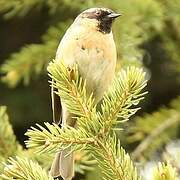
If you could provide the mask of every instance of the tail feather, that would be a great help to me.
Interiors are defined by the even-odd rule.
[[[70,152],[69,148],[67,149],[66,149],[61,152],[60,161],[60,168],[61,176],[62,176],[64,180],[67,179],[72,179],[72,178],[74,175],[74,160],[73,153],[72,151],[69,155],[68,153]]]
[[[56,154],[51,167],[50,171],[50,175],[54,177],[54,178],[60,176],[65,180],[71,180],[73,178],[74,174],[74,161],[73,152],[69,154],[68,154],[70,151],[70,149],[68,148],[64,150],[57,153]]]
[[[60,173],[60,169],[59,164],[60,166],[60,160],[61,152],[59,152],[55,154],[55,157],[51,166],[50,173],[51,176],[55,178],[56,177],[57,177],[61,175]]]

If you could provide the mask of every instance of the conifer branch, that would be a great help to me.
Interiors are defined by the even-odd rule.
[[[79,116],[87,118],[90,118],[91,109],[93,108],[93,101],[92,96],[88,97],[86,92],[85,81],[84,83],[81,77],[80,79],[77,69],[77,67],[70,68],[66,68],[63,63],[58,63],[55,61],[49,64],[48,68],[49,76],[53,79],[55,83],[51,85],[54,86],[56,90],[57,88],[59,92],[56,92],[63,100],[70,112]]]
[[[6,2],[8,1],[2,0],[0,2],[0,12],[4,12],[4,17],[9,19],[10,18],[14,17],[15,15],[24,16],[34,7],[38,8],[42,6],[43,2],[44,1],[34,0],[30,1],[22,0],[20,1],[16,0],[12,0],[11,4]]]
[[[145,73],[142,72],[142,69],[132,67],[128,68],[127,67],[127,71],[124,70],[120,71],[119,75],[118,75],[113,84],[109,93],[105,95],[101,106],[102,112],[101,121],[106,125],[100,130],[104,133],[110,132],[112,126],[120,122],[126,121],[134,114],[140,109],[138,108],[132,108],[133,105],[138,105],[139,101],[143,99],[146,92],[142,93],[141,92],[147,84],[145,80]]]
[[[5,0],[1,0],[0,3],[0,12],[2,12],[4,13],[4,17],[7,19],[11,18],[15,16],[23,17],[33,9],[40,10],[42,9],[40,8],[47,7],[49,11],[48,11],[51,15],[56,13],[58,11],[62,11],[62,6],[68,6],[65,8],[71,8],[71,12],[72,11],[74,7],[75,10],[84,7],[82,6],[87,7],[88,2],[84,1],[78,0],[76,2],[66,1],[67,0],[55,1],[37,0],[33,0],[29,1],[25,0],[18,1],[20,0],[11,0],[11,3],[7,3],[7,1]]]
[[[173,168],[171,164],[167,163],[168,164],[163,163],[159,163],[157,167],[155,169],[154,167],[153,176],[153,180],[178,180],[177,174],[175,168]]]
[[[104,127],[109,127],[108,131],[112,130],[112,125],[117,124],[116,119],[120,116],[123,120],[128,118],[137,111],[131,108],[132,105],[137,104],[141,100],[144,93],[140,93],[147,83],[144,79],[144,73],[139,68],[128,68],[126,72],[123,70],[115,81],[113,88],[107,96],[106,94],[102,106],[102,113],[96,110],[96,106],[94,102],[93,95],[89,95],[86,90],[86,82],[79,76],[78,67],[76,66],[70,68],[61,63],[54,61],[49,64],[48,69],[49,74],[53,81],[51,83],[58,91],[56,93],[60,96],[62,101],[66,104],[68,111],[72,113],[76,119],[78,125],[76,129],[69,127],[61,129],[56,125],[45,124],[48,130],[44,129],[43,127],[38,125],[40,130],[33,128],[26,133],[29,137],[29,139],[26,143],[28,147],[32,147],[39,148],[39,152],[49,151],[55,152],[55,151],[64,149],[71,145],[73,151],[81,149],[85,149],[91,153],[99,163],[99,165],[104,173],[103,179],[138,179],[137,171],[130,159],[128,154],[120,147],[120,143],[116,139],[116,134],[105,133],[101,134],[101,130],[104,130]]]
[[[83,145],[84,146],[88,144],[93,144],[94,142],[95,141],[91,138],[89,138],[87,132],[86,132],[81,128],[77,129],[70,127],[66,127],[62,129],[57,125],[55,124],[52,125],[48,123],[45,123],[46,129],[43,127],[37,124],[37,127],[38,125],[39,129],[33,127],[26,132],[26,135],[30,137],[28,141],[26,141],[26,144],[28,148],[35,148],[37,152],[44,153],[54,153],[57,151],[62,150],[66,148],[70,145],[74,147],[75,151],[76,150],[80,148],[79,145]]]
[[[7,158],[17,155],[21,158],[23,157],[27,157],[27,158],[37,162],[44,168],[47,170],[50,166],[52,160],[54,156],[46,151],[48,153],[43,153],[39,154],[35,153],[32,149],[27,150],[23,149],[17,141],[12,129],[12,126],[10,125],[8,116],[6,112],[6,107],[4,106],[0,106],[0,162],[1,160],[0,167],[0,172],[1,174],[4,168],[3,163],[3,162],[6,163],[5,169],[7,165],[8,168]],[[74,153],[75,157],[75,171],[77,171],[81,173],[84,173],[84,171],[91,170],[94,168],[88,166],[92,165],[91,166],[96,163],[89,154],[89,153],[83,151],[83,152],[78,151]],[[48,146],[48,140],[45,145]],[[76,139],[77,141],[77,135],[76,137],[75,135]],[[87,139],[86,142],[87,144]]]
[[[118,123],[128,120],[138,109],[137,105],[144,95],[141,91],[146,84],[144,80],[144,75],[140,69],[134,68],[130,68],[125,71],[123,69],[114,82],[113,88],[105,96],[100,110],[96,110],[96,104],[94,104],[93,95],[87,95],[85,82],[79,76],[75,71],[75,79],[67,79],[66,83],[62,86],[68,73],[72,78],[73,73],[66,71],[61,78],[58,74],[56,78],[54,72],[50,72],[51,76],[57,82],[52,85],[58,89],[57,94],[61,96],[63,101],[68,104],[68,108],[74,115],[77,122],[77,129],[67,127],[63,131],[55,125],[45,124],[46,129],[38,125],[39,128],[33,128],[26,133],[30,138],[27,142],[27,146],[35,148],[40,152],[46,152],[53,153],[68,146],[72,146],[74,151],[84,149],[93,154],[95,159],[97,159],[106,179],[138,179],[137,172],[128,156],[120,146],[113,131],[113,127]],[[158,1],[152,0],[145,2],[143,0],[137,1],[123,1],[119,4],[115,3],[110,4],[112,8],[122,12],[127,15],[116,24],[118,28],[115,29],[117,39],[121,39],[121,43],[117,43],[117,49],[121,49],[121,58],[123,66],[131,64],[140,65],[143,55],[141,45],[150,40],[155,35],[161,36],[165,53],[168,53],[170,59],[174,61],[171,65],[179,73],[179,60],[180,54],[179,47],[179,29],[180,17],[179,19],[180,4],[180,0],[172,0]],[[54,53],[60,38],[59,31],[63,34],[64,30],[68,23],[60,30],[58,27],[52,34],[56,34],[48,38],[42,39],[42,44],[33,44],[22,48],[19,53],[15,53],[2,65],[1,72],[6,75],[1,79],[13,87],[22,79],[26,85],[34,74],[39,75],[44,69],[49,60],[54,56]],[[179,101],[169,110],[165,108],[151,115],[147,115],[141,118],[135,119],[135,123],[130,126],[132,135],[127,139],[132,142],[143,141],[139,145],[136,150],[146,155],[166,143],[173,137],[177,137],[179,124]],[[25,0],[12,0],[8,2],[5,0],[0,0],[0,11],[6,19],[17,15],[21,17],[26,15],[32,9],[40,9],[44,6],[48,8],[50,15],[50,27],[61,20],[63,14],[64,19],[70,19],[72,15],[77,14],[84,4],[87,9],[88,1],[73,1],[61,0],[63,1]],[[12,129],[9,124],[5,111],[0,108],[0,140],[0,162],[2,155],[6,157],[14,155],[20,146],[16,141]],[[32,179],[32,172],[36,166],[31,164],[30,161],[17,158],[17,160],[11,159],[9,160],[11,168],[7,167],[5,171],[8,179],[21,177],[21,179]],[[175,171],[170,164],[166,165],[162,163],[155,171],[154,180],[160,180],[164,179],[171,180],[177,179],[175,176]],[[52,178],[45,175],[40,177],[37,171],[33,179],[45,179]],[[24,169],[12,171],[11,167],[15,167],[21,164]],[[109,0],[102,1],[104,6],[109,6]],[[72,12],[66,14],[63,10],[69,9]],[[64,68],[60,68],[55,72],[59,73]],[[40,169],[39,174],[43,174],[42,169]],[[97,2],[90,2],[91,6]],[[171,24],[171,30],[168,28]],[[9,141],[13,139],[13,142]]]
[[[113,125],[117,124],[116,120],[119,116],[123,120],[128,120],[128,118],[136,112],[139,108],[132,109],[131,106],[136,104],[143,98],[144,93],[140,93],[146,85],[146,81],[144,80],[145,76],[141,69],[132,67],[127,69],[127,72],[123,70],[119,73],[119,75],[114,82],[114,84],[111,89],[110,93],[105,95],[101,108],[102,108],[102,115],[100,112],[96,112],[96,107],[94,104],[93,95],[88,96],[86,91],[85,84],[78,74],[77,67],[75,69],[68,71],[68,69],[64,67],[65,66],[61,63],[54,62],[49,64],[48,69],[50,76],[56,83],[52,84],[58,91],[57,93],[62,99],[71,113],[76,115],[80,117],[78,123],[85,128],[91,133],[93,128],[95,135],[101,129],[101,133],[109,132]],[[74,72],[73,76],[74,80],[69,79],[71,73]]]
[[[2,158],[2,157],[6,159],[7,158],[10,156],[14,155],[16,152],[22,148],[18,142],[17,143],[16,138],[13,131],[11,124],[9,122],[9,118],[6,112],[6,107],[4,106],[0,106],[0,138],[0,158]]]
[[[93,156],[98,162],[103,174],[103,178],[107,180],[130,180],[128,179],[136,180],[140,179],[137,173],[137,169],[134,167],[133,163],[130,158],[130,157],[121,146],[120,143],[120,141],[116,139],[116,135],[114,132],[113,135],[104,140],[102,137],[102,139],[97,138],[96,141],[96,147],[91,147]]]
[[[99,119],[99,114],[96,113],[96,106],[94,103],[93,95],[88,95],[86,89],[86,84],[79,75],[78,71],[77,66],[75,66],[71,68],[66,68],[63,63],[59,63],[55,61],[49,64],[48,69],[49,75],[52,79],[54,83],[51,82],[55,89],[58,89],[58,92],[54,92],[56,93],[60,96],[62,100],[66,105],[68,109],[72,114],[76,115],[76,119],[79,118],[77,122],[81,128],[82,126],[87,132],[92,133],[96,134],[96,132],[100,130],[101,125],[98,119]]]
[[[0,68],[0,72],[4,74],[4,76],[2,76],[2,81],[6,83],[11,87],[14,87],[22,80],[25,85],[27,85],[32,77],[34,78],[44,71],[45,73],[45,69],[50,60],[54,57],[55,51],[59,42],[59,37],[61,37],[64,32],[65,27],[65,23],[61,22],[49,28],[46,33],[42,36],[42,44],[30,44],[23,47],[19,50],[19,52],[14,53],[6,60],[4,64],[2,64]]]
[[[0,177],[6,180],[18,179],[21,180],[53,180],[53,178],[52,177],[47,175],[46,171],[39,166],[39,164],[32,161],[33,160],[29,160],[26,158],[22,158],[16,157],[16,159],[12,158],[9,158],[8,162],[5,167],[3,174]]]

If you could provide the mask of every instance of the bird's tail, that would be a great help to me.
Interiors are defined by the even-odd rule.
[[[69,155],[70,149],[71,148],[68,148],[64,150],[57,153],[56,154],[51,167],[50,171],[50,175],[55,178],[56,177],[60,176],[65,180],[72,180],[72,179],[74,175],[74,162],[73,153],[72,151]]]

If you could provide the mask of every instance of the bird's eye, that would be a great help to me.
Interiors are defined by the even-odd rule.
[[[99,11],[94,12],[97,14],[95,15],[100,15],[102,13]]]

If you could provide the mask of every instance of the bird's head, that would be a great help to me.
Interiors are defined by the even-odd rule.
[[[76,19],[80,24],[85,26],[87,27],[91,27],[95,28],[99,31],[106,34],[106,33],[110,33],[111,31],[113,21],[118,17],[122,15],[120,14],[115,12],[109,9],[105,8],[91,8],[82,12]]]

